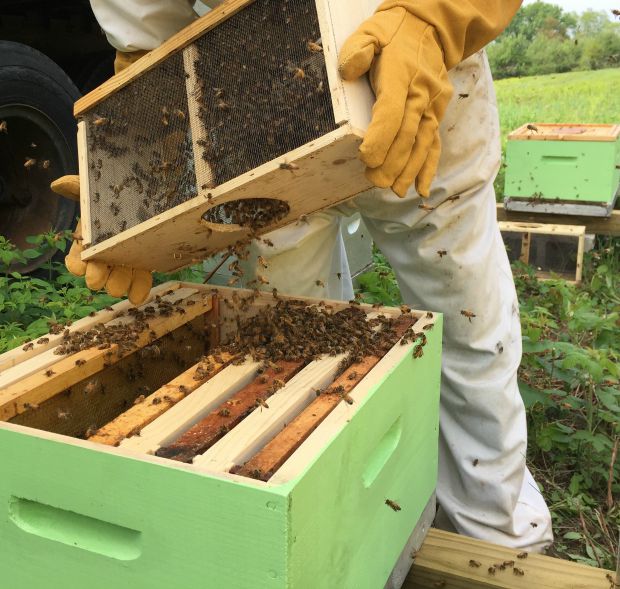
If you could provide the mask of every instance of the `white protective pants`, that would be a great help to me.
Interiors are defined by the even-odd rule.
[[[526,466],[526,423],[524,406],[517,386],[517,371],[521,358],[521,337],[518,302],[509,263],[496,220],[494,181],[500,162],[499,122],[491,74],[484,52],[476,53],[450,72],[455,94],[440,128],[443,149],[438,172],[429,199],[422,200],[413,189],[401,200],[388,190],[371,190],[336,210],[319,213],[269,235],[275,247],[256,244],[252,261],[259,254],[269,261],[269,269],[261,271],[279,291],[304,296],[348,299],[353,294],[340,232],[339,214],[360,211],[375,242],[394,268],[404,301],[414,308],[443,312],[445,325],[442,372],[439,482],[437,492],[440,507],[437,524],[470,536],[519,549],[540,550],[552,542],[551,518],[544,500]],[[97,17],[113,45],[120,50],[151,49],[194,19],[185,0],[90,0]],[[471,320],[460,313],[465,310],[476,314]],[[436,208],[431,211],[419,208],[420,203]]]

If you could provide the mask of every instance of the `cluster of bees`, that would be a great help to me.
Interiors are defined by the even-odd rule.
[[[289,205],[284,201],[275,199],[261,198],[248,199],[231,201],[211,208],[204,217],[207,221],[215,223],[222,223],[222,222],[235,224],[255,230],[258,230],[268,226],[282,219],[289,213],[290,209]]]
[[[237,317],[237,328],[234,338],[226,347],[228,352],[242,356],[248,355],[256,360],[271,363],[283,360],[288,361],[311,360],[327,354],[332,356],[347,353],[347,364],[361,361],[367,355],[382,356],[393,344],[393,319],[382,316],[369,320],[365,312],[357,306],[352,306],[336,311],[329,305],[322,302],[316,305],[309,305],[302,301],[281,299],[274,305],[260,308],[257,314],[245,318]]]

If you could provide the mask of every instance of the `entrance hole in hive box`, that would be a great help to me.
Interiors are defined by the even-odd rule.
[[[205,221],[216,224],[236,225],[256,229],[260,229],[276,223],[286,217],[290,211],[289,205],[284,200],[265,198],[250,198],[230,201],[214,206],[202,216]]]
[[[147,396],[197,362],[206,353],[204,316],[200,316],[158,339],[149,345],[138,349],[128,356],[88,378],[79,382],[35,407],[12,418],[9,422],[59,434],[83,438],[88,437],[98,429],[131,407],[142,396]]]

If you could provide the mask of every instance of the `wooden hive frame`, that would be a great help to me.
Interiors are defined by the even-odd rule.
[[[570,275],[561,273],[556,275],[567,279],[570,283],[578,284],[582,281],[584,251],[585,243],[585,226],[549,224],[528,222],[520,222],[500,221],[499,226],[502,234],[513,233],[521,234],[521,247],[519,255],[519,260],[527,265],[533,263],[530,258],[532,235],[560,236],[565,237],[574,238],[577,244],[576,260],[575,265],[575,273]],[[536,276],[541,280],[554,278],[555,273],[545,270],[536,269]]]
[[[250,231],[241,225],[213,223],[203,220],[203,215],[224,203],[258,197],[285,201],[289,208],[286,215],[258,232],[264,232],[291,223],[301,216],[332,206],[372,187],[364,175],[364,167],[357,156],[358,148],[370,119],[374,96],[366,80],[349,83],[341,81],[337,68],[337,52],[347,36],[370,14],[378,2],[359,2],[351,0],[314,0],[319,18],[322,44],[336,129],[213,188],[207,166],[196,165],[197,196],[91,246],[91,198],[88,179],[94,162],[89,162],[86,123],[82,120],[78,123],[78,143],[81,184],[81,206],[85,249],[82,256],[84,260],[103,260],[110,263],[163,271],[172,271],[202,259],[248,236]],[[182,52],[186,70],[189,124],[192,132],[194,154],[199,154],[198,139],[204,136],[198,114],[197,81],[190,67],[196,52],[193,42],[251,4],[256,0],[227,0],[156,49],[78,101],[75,106],[75,117],[83,119],[104,101],[177,53]]]
[[[369,316],[383,314],[396,319],[394,346],[383,358],[367,356],[341,373],[340,366],[346,355],[326,356],[310,362],[279,362],[263,372],[261,364],[249,358],[241,359],[222,352],[206,356],[148,394],[142,396],[103,425],[86,433],[87,441],[73,440],[77,444],[104,444],[141,457],[153,455],[193,464],[192,468],[204,472],[247,477],[262,485],[264,480],[281,483],[296,477],[329,436],[344,426],[356,408],[386,371],[410,353],[414,344],[396,345],[411,326],[418,335],[433,327],[436,319],[432,314],[413,313],[402,317],[398,309],[368,309]],[[54,354],[63,336],[50,334],[39,340],[40,344],[29,345],[0,356],[0,420],[5,421],[37,412],[46,402],[62,396],[73,386],[80,386],[139,350],[120,351],[115,344],[106,349],[90,348],[65,356]],[[218,343],[221,332],[229,331],[238,313],[220,302],[252,292],[176,282],[156,287],[142,309],[169,301],[176,312],[149,320],[148,328],[138,339],[138,348],[149,348],[155,341],[203,315],[210,326],[218,324],[217,330],[211,329],[210,344]],[[120,303],[109,310],[72,325],[71,332],[85,331],[100,322],[109,325],[132,322],[126,303]],[[250,314],[262,306],[276,303],[271,294],[261,294],[245,312]],[[347,303],[330,303],[336,311],[346,307]]]

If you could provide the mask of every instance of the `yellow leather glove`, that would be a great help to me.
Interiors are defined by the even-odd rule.
[[[117,51],[115,60],[114,65],[115,74],[119,73],[134,63],[149,51],[141,50],[142,51],[127,52],[123,52]]]
[[[505,28],[520,5],[522,0],[387,0],[380,5],[375,14],[364,22],[343,45],[339,59],[340,73],[345,80],[354,80],[368,72],[376,97],[372,120],[360,149],[360,157],[367,167],[366,175],[374,185],[384,188],[390,187],[397,195],[403,197],[414,181],[419,195],[427,197],[436,172],[441,150],[438,128],[453,92],[446,71],[484,46]]]
[[[78,222],[74,235],[73,243],[68,254],[65,259],[65,264],[69,272],[77,276],[85,276],[87,286],[93,290],[99,290],[103,288],[112,296],[121,297],[127,294],[131,302],[137,305],[145,301],[152,287],[152,276],[150,272],[123,266],[110,266],[104,262],[96,261],[83,262],[80,256],[83,250],[81,222]],[[63,197],[79,201],[79,175],[68,175],[55,180],[51,185],[52,190]]]

